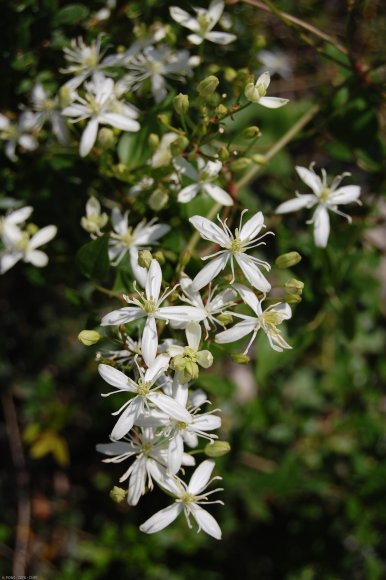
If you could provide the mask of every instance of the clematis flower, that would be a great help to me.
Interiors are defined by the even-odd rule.
[[[92,238],[102,235],[101,229],[105,226],[108,220],[108,217],[106,213],[101,213],[101,206],[99,200],[91,195],[86,204],[86,216],[81,218],[81,225],[86,231],[90,233]]]
[[[244,93],[247,99],[253,103],[257,103],[267,108],[275,109],[286,105],[290,100],[276,97],[267,97],[266,94],[268,87],[270,83],[270,73],[267,71],[260,75],[255,83],[251,82],[246,85]]]
[[[2,240],[12,239],[12,237],[16,237],[19,235],[21,226],[24,226],[26,220],[29,218],[33,211],[33,206],[26,206],[13,211],[8,213],[4,216],[0,217],[0,236]]]
[[[62,114],[71,118],[73,123],[88,119],[90,120],[83,132],[80,142],[79,152],[81,157],[85,157],[91,150],[95,143],[100,124],[112,126],[124,131],[135,132],[140,129],[139,123],[135,120],[138,116],[138,111],[131,105],[118,101],[114,92],[114,83],[112,79],[104,77],[101,73],[93,75],[93,80],[86,84],[86,93],[84,98],[76,94],[74,102],[63,110]]]
[[[273,350],[281,352],[285,349],[293,348],[285,341],[277,327],[283,321],[291,318],[292,314],[290,306],[286,303],[278,303],[269,307],[263,312],[260,302],[253,291],[241,284],[235,284],[234,286],[244,301],[254,312],[256,316],[249,316],[234,312],[231,314],[243,320],[230,328],[222,332],[218,333],[215,337],[215,342],[222,344],[236,341],[252,333],[252,337],[249,342],[244,352],[246,355],[258,332],[261,328],[266,334]]]
[[[199,371],[198,366],[205,368],[209,368],[213,363],[213,357],[209,350],[198,350],[200,346],[202,332],[201,327],[197,322],[193,321],[188,323],[185,330],[188,346],[184,347],[177,345],[173,345],[169,347],[168,352],[172,358],[171,366],[177,373],[177,380],[184,384],[189,381],[198,378]]]
[[[198,158],[198,170],[191,164],[182,157],[179,157],[174,160],[174,166],[181,176],[185,176],[196,182],[181,189],[178,194],[178,201],[182,203],[187,203],[193,199],[200,192],[205,193],[211,197],[218,203],[225,206],[233,205],[232,197],[223,189],[219,186],[214,184],[213,181],[216,180],[222,168],[222,163],[218,160],[205,162],[202,158]]]
[[[4,250],[0,252],[0,273],[3,274],[15,265],[20,260],[38,267],[43,267],[47,265],[48,261],[48,257],[43,251],[36,249],[47,243],[54,238],[57,232],[56,226],[50,225],[38,230],[32,237],[28,231],[23,231],[13,228],[9,228],[3,233],[2,240],[5,246]]]
[[[66,82],[64,86],[72,90],[76,89],[88,78],[98,71],[104,70],[105,68],[114,64],[112,57],[103,58],[105,52],[101,48],[102,35],[98,35],[97,39],[92,41],[88,46],[81,37],[71,40],[70,47],[65,47],[63,50],[65,58],[69,64],[66,69],[61,69],[61,73],[74,75],[76,76]]]
[[[17,123],[13,123],[4,115],[0,114],[0,139],[5,141],[5,155],[12,161],[17,161],[16,149],[17,145],[28,151],[33,151],[38,147],[38,143],[35,137],[32,133],[36,128],[37,119],[35,115],[32,111],[24,111],[20,116]]]
[[[139,377],[136,382],[117,369],[105,364],[98,365],[98,372],[105,381],[117,390],[101,395],[106,396],[120,392],[125,392],[134,394],[135,396],[125,403],[114,415],[121,414],[111,434],[111,439],[118,440],[125,436],[131,430],[137,419],[146,413],[151,414],[151,410],[155,407],[165,412],[168,416],[180,421],[190,421],[190,415],[186,410],[170,397],[162,393],[158,392],[161,385],[156,385],[159,379],[168,368],[170,357],[164,354],[160,354],[153,362],[145,372],[142,368],[137,365]]]
[[[212,0],[208,9],[200,8],[194,8],[197,15],[196,19],[184,10],[176,6],[169,7],[171,17],[178,23],[194,32],[186,37],[192,44],[199,45],[205,40],[222,45],[226,45],[236,40],[237,36],[233,34],[222,32],[211,32],[222,16],[224,9],[224,4],[223,0]]]
[[[40,83],[36,83],[33,88],[31,95],[32,107],[36,114],[36,128],[40,130],[47,121],[51,122],[52,130],[59,143],[63,145],[67,145],[70,139],[70,135],[64,118],[60,109],[58,97],[51,98]]]
[[[156,319],[163,320],[173,320],[179,322],[188,322],[192,320],[200,321],[203,317],[202,313],[198,308],[187,306],[171,306],[161,307],[162,303],[175,289],[167,290],[160,296],[160,292],[162,280],[162,272],[159,263],[153,259],[147,274],[144,294],[139,294],[137,298],[132,299],[126,298],[127,302],[134,305],[116,310],[104,316],[101,322],[102,326],[124,324],[145,317],[147,318],[142,336],[142,355],[144,360],[147,365],[151,365],[155,359],[158,347],[158,336],[156,324]]]
[[[338,205],[355,202],[361,206],[359,198],[360,194],[360,187],[353,185],[339,187],[343,178],[352,174],[346,172],[334,178],[330,186],[328,184],[326,171],[322,168],[322,180],[313,169],[314,163],[308,168],[297,166],[296,170],[299,176],[302,180],[313,192],[312,194],[305,194],[301,195],[296,193],[297,197],[290,200],[279,205],[274,213],[281,214],[287,213],[304,208],[311,208],[317,206],[312,218],[308,223],[314,224],[314,240],[317,247],[326,248],[330,232],[330,220],[328,210],[341,215],[351,222],[350,216],[338,210]]]
[[[162,481],[161,486],[175,497],[175,502],[168,507],[158,512],[140,526],[140,530],[146,533],[155,533],[165,528],[176,519],[181,512],[184,512],[189,527],[191,528],[190,516],[193,516],[198,525],[198,531],[202,530],[216,539],[221,539],[221,529],[216,521],[201,505],[216,503],[224,504],[221,500],[212,501],[208,501],[208,496],[218,491],[222,491],[222,488],[218,488],[212,491],[204,493],[207,486],[216,479],[222,479],[218,477],[210,479],[214,466],[214,461],[206,460],[199,465],[194,472],[188,485],[179,478],[166,476]]]
[[[245,252],[265,243],[260,241],[268,232],[262,236],[258,237],[260,231],[264,225],[264,218],[261,211],[253,216],[242,226],[242,220],[244,213],[249,210],[244,210],[241,215],[240,224],[233,235],[226,223],[217,216],[222,228],[202,216],[194,216],[189,220],[199,232],[202,238],[219,245],[223,249],[216,253],[202,258],[203,260],[212,259],[195,277],[191,287],[193,291],[197,291],[204,287],[222,271],[230,260],[234,282],[234,259],[236,261],[250,284],[260,291],[265,293],[270,290],[271,286],[261,272],[258,266],[263,266],[266,270],[270,270],[270,264],[255,257],[248,256]]]

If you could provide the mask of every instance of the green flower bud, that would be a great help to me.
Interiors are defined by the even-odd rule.
[[[214,75],[210,75],[204,79],[198,84],[197,89],[198,92],[201,97],[207,97],[213,94],[215,91],[219,83],[219,79],[215,76]]]
[[[138,253],[138,265],[145,268],[149,269],[153,257],[150,251],[148,250],[140,250]]]
[[[160,140],[158,135],[154,133],[150,133],[148,137],[148,143],[151,150],[153,152],[156,150],[159,144]]]
[[[218,151],[218,156],[220,160],[220,161],[224,162],[228,160],[230,156],[230,154],[227,148],[225,147],[221,147]]]
[[[199,369],[198,364],[188,359],[185,364],[184,374],[186,379],[186,382],[190,380],[195,380],[198,378],[199,374]]]
[[[289,294],[293,293],[296,294],[301,295],[304,288],[304,284],[303,282],[296,279],[290,279],[284,285],[286,290]]]
[[[237,74],[236,70],[230,67],[226,67],[224,70],[224,77],[227,82],[231,82],[236,78]]]
[[[225,105],[221,104],[220,104],[216,107],[215,112],[216,116],[221,117],[219,118],[223,117],[228,114],[228,109]]]
[[[180,115],[185,115],[189,109],[189,99],[188,95],[180,93],[173,99],[173,103],[175,111]]]
[[[285,301],[289,304],[296,304],[301,302],[302,300],[302,299],[301,295],[297,294],[289,294],[285,297]]]
[[[242,136],[246,139],[251,139],[256,138],[261,136],[261,132],[258,126],[252,126],[247,128],[242,132]]]
[[[207,444],[204,449],[205,454],[209,457],[213,458],[222,456],[228,453],[231,449],[230,444],[226,441],[218,440]]]
[[[159,263],[161,265],[165,264],[166,261],[165,256],[162,250],[158,250],[154,253],[154,257]]]
[[[231,163],[230,166],[231,171],[236,172],[240,172],[244,170],[250,165],[251,161],[251,159],[246,157],[240,157]]]
[[[259,165],[265,165],[267,164],[267,160],[265,156],[260,154],[253,154],[251,158],[252,158],[253,162]]]
[[[169,120],[168,115],[164,114],[159,114],[157,117],[159,122],[163,125],[169,126]]]
[[[180,154],[185,150],[189,143],[189,141],[186,137],[182,136],[178,136],[176,140],[171,143],[170,148],[171,153],[175,156]]]
[[[127,494],[127,491],[117,486],[114,486],[110,492],[110,497],[113,501],[117,503],[121,503],[125,498]]]
[[[102,127],[99,132],[98,137],[98,143],[103,149],[107,149],[114,146],[116,142],[116,139],[114,133],[110,128],[106,127]]]
[[[166,192],[159,190],[155,190],[150,197],[148,201],[148,203],[151,209],[155,211],[159,211],[164,207],[165,207],[168,202],[169,198],[168,194]]]
[[[227,313],[221,313],[221,314],[217,316],[217,320],[223,325],[226,326],[232,323],[233,321],[233,317],[231,314]]]
[[[250,358],[248,355],[241,353],[234,353],[231,355],[232,361],[238,364],[247,364],[250,362]]]
[[[296,251],[292,251],[281,255],[276,258],[275,263],[278,268],[283,269],[289,268],[295,265],[300,262],[302,258],[300,254]]]
[[[91,330],[82,330],[78,335],[78,339],[82,344],[86,346],[90,346],[95,344],[102,338],[98,331]]]

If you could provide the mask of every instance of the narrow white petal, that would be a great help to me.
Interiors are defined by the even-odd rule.
[[[128,323],[138,319],[146,315],[141,308],[137,307],[125,307],[114,311],[104,316],[101,321],[101,326],[118,325]]]
[[[225,267],[228,261],[229,256],[229,252],[225,252],[210,260],[210,262],[198,273],[194,279],[191,287],[194,292],[198,291],[202,288],[209,284]]]
[[[239,238],[243,241],[251,240],[257,237],[260,231],[264,224],[264,217],[262,212],[258,212],[248,220],[242,227],[239,233]]]
[[[214,184],[208,183],[203,186],[203,190],[218,203],[225,206],[230,206],[234,203],[232,198],[224,189]]]
[[[0,254],[0,273],[3,274],[7,272],[10,269],[22,258],[22,253],[20,252],[6,252],[6,251]]]
[[[184,449],[183,439],[179,433],[177,433],[169,440],[168,455],[168,470],[171,475],[176,474],[179,470],[181,466],[183,457]]]
[[[202,332],[200,324],[194,321],[189,322],[186,328],[186,335],[188,346],[192,348],[194,351],[198,351],[200,345],[201,337]]]
[[[271,285],[264,276],[261,272],[258,266],[247,256],[243,254],[235,255],[235,258],[240,267],[248,281],[252,286],[264,293],[268,293],[271,289]]]
[[[131,385],[128,377],[124,373],[117,369],[109,365],[105,364],[98,364],[98,371],[100,375],[107,383],[116,388],[124,391],[135,392],[135,389]]]
[[[212,0],[210,3],[208,10],[208,16],[211,20],[211,28],[218,22],[224,10],[224,1],[222,0]]]
[[[314,213],[313,219],[314,225],[314,239],[316,247],[326,248],[328,240],[330,231],[330,221],[328,211],[324,206],[318,206]]]
[[[133,464],[131,473],[129,481],[127,501],[129,505],[137,505],[140,498],[145,492],[147,472],[146,467],[146,458],[138,458]]]
[[[150,226],[145,226],[139,233],[135,235],[135,245],[142,245],[152,243],[156,241],[161,237],[170,231],[170,226],[165,224],[157,224]]]
[[[185,187],[178,193],[178,197],[177,198],[180,203],[187,203],[191,201],[197,195],[200,190],[200,185],[196,184],[192,184]]]
[[[162,280],[162,271],[159,262],[154,259],[151,262],[145,287],[145,291],[147,299],[152,299],[157,301],[159,297]]]
[[[251,309],[258,315],[262,313],[262,310],[260,302],[257,297],[255,293],[250,289],[244,285],[240,284],[234,284],[234,287],[238,292],[245,303],[250,306]]]
[[[148,271],[145,267],[141,267],[138,263],[138,249],[134,246],[132,246],[129,251],[130,259],[130,263],[133,274],[136,280],[143,288],[145,287],[148,273]]]
[[[188,161],[181,157],[177,157],[173,162],[174,166],[181,175],[189,177],[193,181],[199,181],[199,174],[197,170]]]
[[[57,233],[57,227],[53,225],[45,227],[41,229],[35,234],[31,238],[28,245],[30,249],[35,249],[43,244],[47,243],[54,238]]]
[[[338,189],[331,194],[329,200],[335,204],[345,204],[350,203],[355,201],[359,198],[360,194],[360,187],[352,185],[353,186],[345,186]]]
[[[211,221],[204,217],[196,215],[190,218],[189,220],[192,224],[199,232],[202,238],[212,242],[217,243],[223,247],[224,247],[229,243],[229,238],[222,229]]]
[[[254,331],[258,324],[257,319],[252,319],[250,320],[244,320],[241,322],[226,330],[219,333],[215,336],[215,342],[219,344],[223,344],[237,341]]]
[[[124,454],[135,454],[136,452],[133,447],[130,443],[122,442],[111,442],[113,443],[101,444],[97,444],[95,449],[99,452],[109,456],[118,456]]]
[[[255,84],[256,86],[260,86],[260,85],[264,88],[265,92],[268,88],[270,84],[270,75],[269,71],[265,71],[259,76]]]
[[[275,109],[279,108],[287,104],[290,100],[276,97],[266,97],[264,96],[259,99],[258,103],[266,108]]]
[[[33,207],[31,206],[26,206],[14,211],[10,214],[6,216],[5,221],[7,223],[16,224],[20,224],[24,222],[29,218],[33,211]]]
[[[24,261],[28,263],[30,263],[37,267],[43,267],[47,265],[48,261],[48,257],[44,252],[37,250],[33,250],[32,252],[28,251],[24,257]]]
[[[84,130],[80,142],[79,153],[81,157],[85,157],[89,154],[95,143],[97,135],[99,123],[97,119],[91,119]]]
[[[143,532],[148,534],[155,533],[163,529],[176,519],[181,512],[183,508],[181,503],[173,503],[172,505],[158,512],[141,525],[139,529]]]
[[[191,417],[190,413],[170,397],[161,393],[157,392],[152,392],[148,395],[148,399],[155,405],[163,411],[170,417],[179,421],[187,423],[191,422]]]
[[[195,19],[188,13],[184,10],[176,6],[171,6],[169,10],[171,16],[176,22],[189,29],[193,31],[198,31],[200,27],[196,19]]]
[[[193,495],[198,495],[207,485],[210,479],[215,463],[213,460],[205,460],[197,467],[192,476],[189,482],[188,487],[188,491]]]
[[[237,36],[233,34],[221,32],[208,32],[210,33],[206,33],[205,38],[206,39],[217,44],[224,45],[226,45],[236,40]]]
[[[193,44],[198,46],[199,45],[203,42],[204,38],[201,36],[197,34],[189,34],[187,37],[188,40]]]
[[[278,214],[282,214],[291,212],[299,210],[305,208],[309,208],[313,206],[317,202],[317,198],[311,194],[306,194],[289,200],[281,204],[276,208],[275,213]]]
[[[211,415],[202,415],[204,416],[199,416],[195,419],[193,424],[191,428],[195,430],[206,431],[211,431],[220,428],[221,424],[221,419],[219,416]]]
[[[191,506],[191,511],[193,516],[197,522],[200,528],[209,535],[218,540],[222,539],[222,533],[220,528],[217,522],[211,514],[202,508],[198,505],[195,504]]]
[[[140,128],[140,124],[135,120],[131,118],[126,117],[117,113],[105,113],[99,116],[99,121],[102,123],[107,124],[122,130],[130,132],[137,132]]]
[[[129,432],[133,426],[136,419],[143,411],[143,405],[141,397],[135,397],[126,408],[122,413],[115,425],[112,432],[110,436],[112,440],[118,440],[125,436]]]
[[[155,360],[158,347],[158,336],[156,324],[154,317],[148,317],[143,331],[141,345],[142,343],[142,355],[145,362],[150,367]]]
[[[152,365],[146,371],[144,379],[146,382],[149,381],[152,383],[156,382],[162,373],[166,372],[169,366],[169,362],[170,358],[167,354],[160,354],[154,361]]]
[[[313,170],[305,168],[306,167],[296,166],[296,171],[303,182],[313,191],[315,195],[319,196],[323,188],[323,185],[320,178]]]
[[[168,320],[178,322],[200,321],[205,318],[205,314],[199,308],[188,306],[178,306],[174,307],[160,307],[155,316],[159,319],[164,320]]]

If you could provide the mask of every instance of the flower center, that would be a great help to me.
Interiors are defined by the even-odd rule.
[[[154,314],[158,309],[156,301],[152,298],[148,299],[144,299],[142,306],[141,306],[145,313],[146,312],[148,314]]]
[[[85,66],[89,67],[90,68],[94,68],[98,63],[98,56],[95,52],[91,52],[91,50],[89,53],[85,55],[83,61]]]
[[[181,502],[185,504],[185,505],[189,505],[191,503],[195,503],[196,499],[195,496],[188,492],[185,492],[181,497]]]
[[[123,243],[129,246],[132,243],[133,239],[132,230],[134,230],[130,227],[127,232],[123,235],[122,234],[121,240]]]
[[[29,234],[26,232],[22,232],[22,238],[15,243],[15,248],[23,252],[27,249],[30,238]]]
[[[184,357],[187,358],[193,362],[196,362],[197,360],[197,352],[190,347],[185,347],[184,350]]]
[[[149,455],[152,449],[152,444],[148,442],[142,445],[142,452],[145,456]]]
[[[144,381],[139,380],[137,384],[137,394],[140,396],[145,397],[149,394],[151,385],[151,382],[149,381],[142,382]]]
[[[209,18],[207,14],[199,14],[197,18],[197,21],[200,27],[200,32],[203,33],[207,32],[208,29],[211,23],[211,19]]]
[[[328,187],[324,187],[320,194],[319,198],[321,202],[326,202],[330,195],[330,190]]]
[[[236,228],[235,232],[235,236],[233,240],[230,242],[229,247],[230,252],[235,253],[241,253],[244,251],[242,242],[239,237],[238,233],[238,229]]]

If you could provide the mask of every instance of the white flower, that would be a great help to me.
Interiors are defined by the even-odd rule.
[[[101,213],[101,206],[99,200],[91,195],[86,204],[86,216],[81,218],[81,225],[87,232],[91,234],[91,237],[102,235],[101,229],[105,226],[108,220],[108,217],[106,213]]]
[[[121,213],[118,208],[113,208],[112,213],[112,225],[114,230],[110,235],[108,254],[112,265],[117,266],[128,251],[129,252],[131,266],[135,277],[140,284],[144,287],[146,283],[147,273],[146,269],[138,265],[138,248],[151,245],[156,243],[158,239],[170,231],[170,226],[163,224],[157,224],[157,218],[154,218],[147,223],[143,220],[138,224],[134,228],[128,225],[128,220],[129,212]]]
[[[260,328],[266,333],[271,347],[276,351],[281,352],[285,349],[293,348],[284,340],[277,327],[280,324],[285,320],[290,319],[292,314],[290,306],[286,303],[278,303],[269,307],[264,311],[262,310],[261,303],[250,289],[243,285],[239,284],[233,285],[237,290],[244,301],[255,312],[256,316],[254,317],[233,312],[232,314],[237,317],[242,318],[242,322],[238,323],[232,327],[216,335],[214,340],[218,343],[222,344],[236,341],[252,333],[252,337],[244,352],[246,354],[256,337],[257,333]]]
[[[152,406],[160,409],[165,412],[168,416],[180,421],[189,421],[190,415],[186,410],[170,397],[158,391],[161,385],[156,386],[157,382],[163,373],[168,369],[170,357],[164,354],[160,354],[153,362],[145,372],[137,365],[139,377],[136,382],[117,369],[105,364],[99,364],[98,369],[99,373],[104,380],[117,390],[101,395],[106,396],[120,392],[125,392],[134,394],[135,396],[125,403],[114,415],[121,413],[120,417],[117,422],[111,434],[111,439],[118,440],[125,436],[131,429],[137,420],[146,413],[151,415]]]
[[[139,123],[135,120],[138,115],[138,111],[132,106],[117,100],[114,91],[114,83],[112,79],[104,77],[100,72],[99,74],[94,74],[92,82],[86,83],[86,91],[85,98],[76,95],[74,103],[65,108],[62,113],[71,118],[73,123],[86,119],[90,119],[81,137],[79,152],[81,157],[85,157],[91,150],[95,143],[100,124],[112,126],[124,131],[136,132],[140,129]]]
[[[234,259],[236,261],[250,284],[262,292],[267,293],[272,287],[260,271],[259,266],[263,266],[266,270],[270,270],[270,264],[255,257],[247,256],[245,252],[264,243],[260,241],[264,236],[257,237],[264,224],[263,212],[259,212],[242,225],[243,214],[248,210],[244,210],[241,215],[240,226],[232,233],[226,223],[218,217],[222,229],[206,218],[199,216],[194,216],[189,220],[199,232],[202,238],[217,244],[224,249],[211,255],[204,257],[203,260],[213,258],[197,275],[193,281],[192,290],[197,291],[208,284],[224,269],[230,259],[232,272],[234,280]],[[272,232],[267,232],[266,235]]]
[[[145,290],[145,295],[139,293],[138,298],[130,299],[126,299],[128,303],[136,305],[119,309],[104,316],[101,322],[102,326],[111,325],[118,325],[128,323],[143,317],[147,318],[142,336],[142,355],[147,365],[151,365],[155,358],[158,347],[158,336],[156,324],[156,319],[163,320],[171,320],[188,322],[192,320],[200,321],[202,318],[202,314],[200,310],[196,308],[187,306],[171,306],[161,307],[161,304],[174,289],[166,290],[160,298],[160,294],[162,279],[162,272],[159,264],[156,260],[152,260],[146,279]]]
[[[271,74],[277,74],[285,79],[289,79],[292,75],[292,70],[291,61],[287,53],[278,49],[272,50],[261,50],[257,53],[257,57],[262,64],[261,72],[262,72],[268,69],[270,70]]]
[[[222,168],[222,163],[218,160],[205,162],[202,158],[198,158],[198,171],[187,161],[183,157],[179,157],[174,160],[174,165],[180,176],[184,175],[196,183],[187,186],[180,190],[178,194],[178,201],[182,203],[186,203],[192,200],[199,192],[203,192],[210,196],[218,203],[225,206],[233,205],[233,201],[230,195],[222,188],[212,183],[218,176]]]
[[[59,105],[59,101],[58,97],[50,98],[49,96],[40,83],[36,83],[32,89],[31,98],[33,108],[36,113],[36,127],[40,130],[47,120],[51,123],[53,132],[60,144],[67,145],[70,137],[68,129],[65,120],[62,115]]]
[[[100,34],[95,41],[94,39],[90,45],[86,45],[82,37],[71,40],[70,46],[63,49],[65,57],[69,64],[67,68],[59,71],[66,74],[74,74],[77,75],[64,85],[71,89],[75,89],[81,85],[85,80],[96,72],[114,64],[109,62],[110,56],[102,60],[104,51],[101,51],[101,43],[102,37]]]
[[[11,122],[8,118],[1,114],[0,115],[0,139],[6,141],[5,150],[5,155],[12,161],[17,161],[16,148],[17,144],[27,151],[33,151],[38,147],[38,143],[35,137],[31,134],[36,127],[36,115],[30,111],[24,111],[19,118],[17,124]]]
[[[197,15],[196,19],[182,9],[176,6],[170,7],[170,15],[176,22],[194,32],[186,37],[192,44],[199,45],[205,40],[224,45],[228,44],[237,39],[236,35],[223,32],[211,32],[220,19],[224,10],[224,4],[223,0],[212,0],[208,9],[200,8],[194,8]]]
[[[171,132],[166,132],[162,137],[160,142],[151,159],[150,163],[152,167],[156,168],[165,166],[169,165],[172,161],[173,157],[171,150],[171,145],[178,137],[177,133]]]
[[[300,166],[296,167],[296,171],[302,180],[314,193],[302,195],[296,193],[297,197],[281,204],[276,210],[277,215],[299,210],[303,208],[311,208],[317,204],[317,207],[312,218],[308,223],[314,223],[314,236],[315,246],[323,248],[327,246],[330,230],[330,222],[328,210],[341,215],[351,222],[350,216],[341,212],[337,208],[338,205],[355,202],[359,204],[360,187],[353,185],[338,187],[345,176],[352,175],[349,173],[345,173],[334,178],[330,186],[328,185],[326,172],[322,168],[322,179],[316,174],[313,168],[313,162],[308,169]]]
[[[121,81],[126,84],[127,90],[138,91],[146,80],[150,78],[151,90],[154,98],[157,103],[162,101],[167,94],[167,84],[164,77],[180,80],[183,80],[185,76],[192,76],[193,73],[192,66],[196,62],[191,57],[188,51],[184,50],[175,52],[169,47],[164,44],[156,48],[152,46],[146,47],[142,52],[132,57],[128,62],[126,66],[129,72]]]
[[[37,248],[45,244],[55,237],[57,230],[56,226],[50,225],[41,229],[31,237],[28,231],[23,231],[16,229],[7,228],[3,233],[2,240],[5,246],[4,250],[0,252],[0,273],[3,274],[15,265],[18,261],[22,260],[27,263],[30,263],[37,267],[44,267],[48,262],[48,256]]]
[[[24,225],[25,221],[29,218],[33,211],[33,206],[26,206],[13,211],[8,213],[4,216],[0,217],[0,237],[4,240],[15,238],[19,235],[20,231],[20,227]]]
[[[244,93],[247,99],[252,102],[257,103],[267,108],[275,109],[283,106],[289,102],[290,100],[276,97],[265,97],[270,81],[270,74],[267,70],[257,79],[256,83],[251,82],[246,85]]]
[[[181,383],[185,383],[192,379],[198,378],[198,365],[204,368],[209,368],[213,363],[213,357],[209,350],[199,350],[201,339],[201,327],[196,321],[192,321],[187,324],[185,331],[188,346],[184,347],[176,345],[169,346],[168,352],[172,358],[171,367],[177,371],[177,378]]]
[[[146,533],[154,533],[163,529],[176,519],[181,512],[184,512],[189,527],[191,528],[190,516],[191,514],[198,524],[198,531],[202,530],[216,539],[221,539],[221,530],[215,519],[205,510],[200,505],[205,504],[218,503],[223,504],[221,500],[213,501],[208,501],[208,496],[218,491],[223,491],[219,488],[204,494],[205,489],[213,480],[222,478],[216,477],[210,479],[214,466],[214,461],[206,460],[197,467],[192,476],[188,485],[180,479],[176,477],[165,477],[160,485],[175,497],[175,502],[170,506],[158,512],[140,526],[140,530]]]

